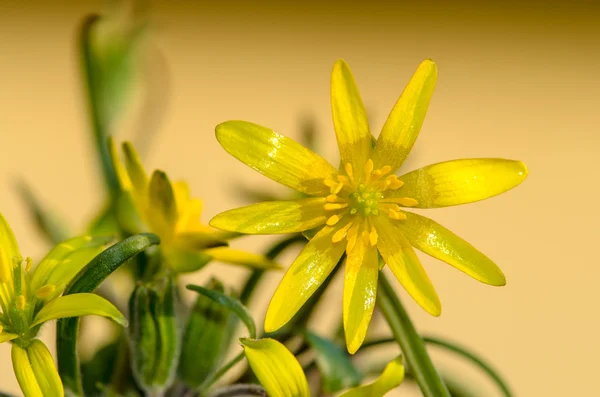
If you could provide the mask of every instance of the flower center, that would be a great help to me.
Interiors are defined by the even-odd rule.
[[[332,215],[326,221],[327,226],[334,226],[344,218],[347,223],[332,236],[333,243],[348,239],[347,251],[351,250],[359,237],[372,246],[376,245],[378,236],[376,230],[371,221],[371,217],[383,214],[394,220],[403,220],[407,217],[401,210],[401,206],[413,206],[418,204],[416,200],[406,197],[386,197],[386,194],[398,189],[404,184],[396,175],[390,173],[392,167],[386,166],[375,170],[373,162],[370,158],[365,164],[363,176],[358,177],[354,174],[351,164],[347,163],[344,167],[345,175],[338,175],[335,181],[330,179],[323,181],[330,189],[330,195],[326,197],[327,202],[324,207],[326,211],[331,211]]]

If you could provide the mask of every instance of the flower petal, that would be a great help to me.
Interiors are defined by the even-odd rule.
[[[245,266],[251,269],[262,269],[267,270],[278,269],[282,269],[282,266],[274,262],[263,255],[251,253],[244,251],[231,249],[227,247],[218,247],[204,250],[204,253],[221,262],[237,265]]]
[[[171,269],[175,274],[194,272],[201,269],[210,262],[213,258],[204,252],[204,250],[197,250],[166,246],[161,248],[161,253],[164,261],[164,265]]]
[[[45,285],[50,284],[56,285],[55,296],[58,296],[66,286],[89,261],[99,254],[113,238],[102,236],[98,237],[86,236],[81,236],[70,239],[59,244],[50,251],[40,262],[34,269],[31,276],[31,288],[34,292]]]
[[[50,352],[43,342],[35,338],[26,349],[22,348],[15,344],[12,347],[12,358],[13,366],[16,377],[25,397],[64,397],[64,391],[62,383]]]
[[[433,164],[398,177],[405,183],[400,189],[393,190],[385,197],[407,197],[416,199],[418,203],[415,207],[422,208],[435,208],[469,203],[489,198],[510,190],[518,185],[527,177],[528,171],[524,163],[519,161],[488,158],[490,159],[463,159]]]
[[[148,176],[143,166],[140,158],[133,145],[129,142],[124,142],[122,145],[125,161],[125,166],[134,188],[140,193],[145,192],[148,185]]]
[[[326,226],[310,240],[290,267],[277,288],[270,302],[266,315],[264,327],[266,332],[274,332],[287,323],[325,280],[337,264],[345,249],[343,242],[333,243],[332,236],[341,226],[335,227]]]
[[[22,260],[17,242],[10,226],[2,214],[0,212],[0,282],[12,283],[13,275],[13,268],[16,260],[20,262]]]
[[[299,363],[292,353],[281,343],[273,339],[267,338],[262,339],[241,339],[247,359],[254,373],[269,396],[286,397],[310,397],[310,392],[307,380]]]
[[[383,372],[376,381],[368,385],[360,386],[353,388],[342,394],[338,397],[381,397],[391,390],[399,386],[404,379],[405,371],[402,360],[402,356],[400,356],[387,364]]]
[[[390,113],[379,137],[372,155],[375,169],[389,164],[393,172],[398,169],[406,159],[416,140],[424,120],[435,85],[437,78],[437,68],[434,62],[430,60],[425,60],[419,66]]]
[[[168,240],[172,235],[175,229],[178,219],[178,215],[174,192],[170,182],[166,174],[163,171],[157,170],[153,172],[148,191],[149,205],[147,209],[147,217],[151,230],[159,235],[161,239]]]
[[[63,318],[84,316],[87,315],[96,315],[108,318],[123,326],[127,326],[127,320],[119,310],[111,303],[107,300],[95,294],[89,293],[78,293],[59,297],[43,306],[41,310],[37,313],[31,326],[38,325],[48,321]]]
[[[299,191],[311,195],[329,195],[329,188],[323,184],[323,179],[335,179],[337,171],[334,167],[321,157],[293,140],[285,137],[267,128],[252,123],[241,121],[229,121],[216,126],[216,137],[225,150],[244,163],[275,181]]]
[[[347,348],[350,354],[354,354],[362,344],[365,338],[375,305],[379,270],[378,262],[377,249],[370,246],[369,241],[359,237],[355,245],[348,255],[346,262],[343,305],[343,319]]]
[[[342,164],[350,163],[353,168],[353,172],[362,175],[365,165],[371,154],[371,135],[365,109],[354,78],[350,69],[346,62],[339,59],[334,65],[331,78],[331,101],[333,120],[337,138]]]
[[[431,219],[412,213],[405,213],[408,219],[397,223],[398,227],[414,247],[434,257],[447,263],[474,278],[484,283],[497,286],[506,285],[506,280],[504,275],[497,265],[467,242]]]
[[[224,230],[250,234],[268,234],[301,232],[322,225],[326,222],[328,215],[324,208],[326,198],[308,198],[294,201],[274,201],[255,204],[227,211],[217,215],[209,222],[211,226]]]
[[[438,317],[441,313],[441,304],[438,296],[428,276],[422,266],[417,256],[409,242],[397,226],[397,221],[393,221],[385,217],[378,217],[374,220],[374,224],[378,233],[378,240],[377,247],[381,255],[397,279],[413,299],[430,314]]]

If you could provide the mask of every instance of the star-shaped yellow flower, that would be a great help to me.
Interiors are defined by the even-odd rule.
[[[255,268],[273,269],[280,266],[261,255],[228,248],[227,241],[238,234],[225,233],[200,222],[203,206],[202,200],[190,197],[190,191],[186,182],[182,181],[171,182],[165,172],[156,169],[149,178],[132,143],[124,142],[123,147],[125,163],[122,162],[112,139],[109,143],[109,149],[123,195],[119,216],[120,222],[130,233],[151,232],[159,236],[161,241],[160,247],[162,262],[165,268],[174,273],[192,272],[200,269],[213,259],[227,263]]]
[[[216,127],[216,137],[225,150],[251,167],[276,181],[313,197],[299,200],[266,202],[224,212],[211,220],[210,225],[224,230],[253,234],[290,233],[320,228],[288,270],[274,294],[265,319],[265,331],[275,331],[288,322],[327,277],[343,254],[347,254],[343,303],[343,320],[348,350],[353,354],[362,344],[374,309],[379,269],[378,253],[414,300],[431,314],[437,316],[442,312],[439,298],[412,247],[446,262],[481,282],[493,285],[505,285],[505,278],[501,270],[488,258],[467,242],[432,220],[412,212],[405,211],[405,207],[434,208],[468,203],[488,198],[509,190],[524,181],[528,170],[522,162],[502,159],[465,159],[434,164],[397,177],[395,173],[406,159],[418,135],[435,86],[437,71],[435,63],[429,60],[422,62],[392,110],[374,145],[363,104],[350,69],[344,61],[338,60],[333,68],[331,86],[332,113],[341,159],[341,168],[337,169],[321,157],[292,140],[263,127],[243,121],[228,121]]]
[[[20,253],[17,242],[11,229],[4,217],[0,213],[0,343],[11,342],[13,367],[20,386],[26,397],[64,396],[63,387],[49,350],[36,336],[44,323],[56,319],[94,314],[110,318],[124,326],[128,322],[115,306],[100,296],[90,293],[80,293],[61,296],[67,286],[83,267],[104,249],[110,238],[85,236],[73,238],[58,245],[52,250],[34,268],[30,257],[24,260]]]

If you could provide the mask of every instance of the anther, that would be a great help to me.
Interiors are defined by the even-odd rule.
[[[26,296],[20,295],[17,298],[16,305],[17,309],[22,310],[25,308],[25,302],[26,304],[25,297]]]
[[[350,163],[346,163],[344,167],[347,175],[350,181],[353,181],[353,171],[352,166]]]
[[[372,247],[376,246],[378,239],[378,235],[376,230],[375,227],[372,227],[369,236],[369,240],[371,247]]]
[[[32,266],[32,258],[30,257],[26,257],[26,265],[25,269],[27,273],[28,272],[31,270]]]
[[[336,210],[341,209],[347,207],[348,204],[346,203],[327,203],[324,205],[324,209],[328,211],[332,210]]]
[[[337,215],[332,215],[326,222],[326,224],[329,226],[333,226],[338,223],[341,218],[341,217]]]
[[[42,287],[35,291],[35,293],[36,297],[40,299],[44,299],[51,295],[56,290],[56,286],[52,284],[49,284]]]
[[[406,215],[404,213],[392,210],[390,210],[388,211],[388,215],[391,219],[398,220],[403,220],[407,219]]]
[[[335,243],[342,241],[345,238],[348,231],[351,227],[353,223],[348,223],[348,224],[337,231],[332,237],[332,242]]]

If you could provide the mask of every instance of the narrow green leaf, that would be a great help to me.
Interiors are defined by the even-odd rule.
[[[251,338],[256,338],[256,327],[253,319],[246,307],[242,305],[240,301],[222,293],[199,286],[191,284],[186,286],[187,289],[194,291],[206,296],[231,310],[234,313],[240,318],[247,328]]]
[[[334,393],[352,387],[357,386],[363,378],[361,374],[354,366],[349,356],[344,349],[331,341],[311,332],[307,331],[304,336],[315,352],[315,358],[318,369],[322,376],[322,383],[323,391],[328,394]]]
[[[112,246],[98,255],[86,266],[82,269],[65,290],[64,295],[79,293],[92,292],[99,286],[102,281],[130,259],[151,246],[159,243],[158,237],[152,234],[140,234],[126,239]],[[70,318],[57,323],[57,355],[59,372],[66,390],[74,396],[82,396],[83,394],[77,349],[76,345],[79,327],[79,318]]]
[[[81,367],[83,382],[83,388],[86,395],[100,395],[100,392],[110,383],[113,372],[116,365],[120,344],[118,340],[102,346],[88,361],[82,363]]]
[[[424,346],[423,341],[416,331],[408,315],[401,304],[393,288],[382,272],[379,277],[379,286],[377,302],[387,321],[397,342],[400,346],[422,392],[425,397],[450,397],[450,394],[435,368]]]

